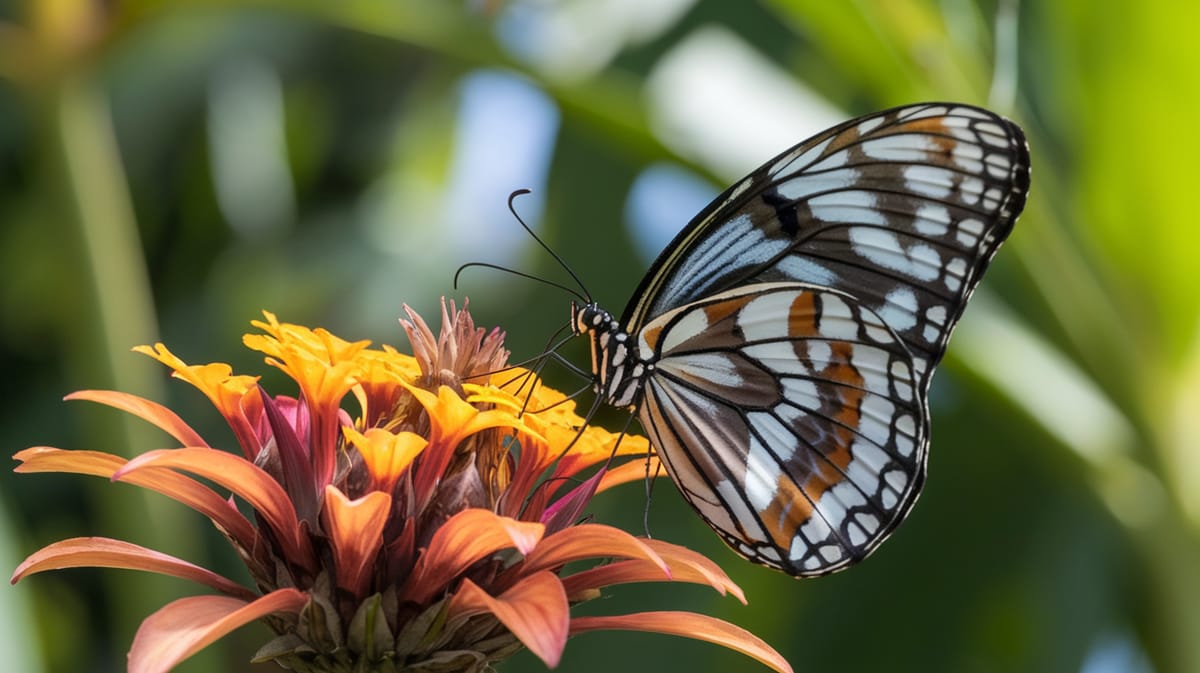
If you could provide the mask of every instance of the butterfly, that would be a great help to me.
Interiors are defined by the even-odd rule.
[[[843,569],[869,556],[904,519],[918,497],[925,478],[930,429],[927,394],[933,371],[969,298],[1023,208],[1030,183],[1029,152],[1019,126],[985,109],[961,104],[925,103],[895,108],[854,119],[816,135],[777,156],[720,195],[678,234],[652,265],[619,320],[594,302],[571,303],[571,330],[590,339],[594,390],[605,403],[634,411],[672,479],[693,508],[739,555],[795,576],[818,576]]]

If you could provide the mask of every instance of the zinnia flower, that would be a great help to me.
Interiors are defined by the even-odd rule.
[[[241,455],[211,446],[168,407],[117,391],[79,391],[66,398],[99,402],[134,414],[166,431],[180,447],[151,451],[130,460],[102,452],[36,447],[17,453],[17,472],[76,472],[137,484],[184,503],[212,520],[250,570],[255,586],[246,587],[186,561],[124,541],[97,537],[63,540],[35,552],[15,570],[12,581],[46,570],[87,565],[136,569],[192,579],[219,593],[174,600],[142,622],[129,653],[130,672],[163,672],[236,627],[260,619],[278,634],[255,656],[298,671],[482,671],[524,646],[553,668],[570,635],[600,629],[639,630],[689,636],[738,650],[781,672],[791,670],[785,660],[757,637],[729,623],[699,614],[671,611],[572,618],[571,606],[598,596],[603,587],[633,582],[672,581],[705,584],[745,602],[741,591],[712,561],[683,547],[634,535],[584,518],[585,509],[593,494],[659,470],[646,440],[584,426],[569,399],[541,385],[529,371],[505,369],[507,357],[500,332],[477,329],[467,311],[444,306],[439,337],[410,309],[403,324],[416,356],[340,339],[326,331],[279,322],[270,312],[243,341],[296,382],[298,394],[270,394],[253,376],[235,375],[227,364],[187,365],[161,344],[134,349],[158,360],[207,396],[233,429]]]

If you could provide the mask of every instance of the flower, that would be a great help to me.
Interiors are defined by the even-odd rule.
[[[296,382],[298,395],[270,394],[255,377],[235,374],[226,364],[187,365],[161,344],[133,349],[156,359],[207,396],[233,429],[240,455],[211,446],[168,407],[122,392],[85,390],[66,398],[99,402],[134,414],[166,431],[180,445],[127,459],[102,452],[36,447],[19,452],[17,472],[71,472],[101,476],[155,490],[204,514],[222,532],[251,572],[253,589],[190,563],[125,541],[96,537],[61,540],[34,553],[15,570],[11,581],[45,570],[88,565],[137,569],[192,579],[219,593],[176,600],[145,619],[128,654],[130,672],[163,672],[236,627],[261,619],[277,633],[255,656],[298,671],[480,671],[524,646],[553,668],[570,635],[604,628],[668,633],[706,640],[746,653],[778,671],[791,671],[783,658],[754,635],[723,621],[689,612],[653,612],[608,616],[571,617],[571,606],[598,596],[604,587],[633,582],[672,581],[707,584],[744,602],[742,592],[712,561],[683,547],[634,535],[584,518],[587,503],[599,491],[658,472],[657,460],[645,439],[586,426],[564,395],[544,387],[527,369],[507,368],[501,333],[477,328],[466,310],[444,305],[439,337],[412,310],[402,322],[416,355],[340,339],[326,331],[280,322],[270,312],[243,341]],[[355,418],[342,407],[352,399]]]

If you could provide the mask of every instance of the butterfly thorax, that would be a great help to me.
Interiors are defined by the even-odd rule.
[[[639,399],[643,378],[654,369],[653,361],[643,359],[635,342],[610,313],[594,303],[582,305],[571,303],[571,329],[576,336],[587,335],[590,340],[594,378],[593,389],[608,404],[621,408],[634,406]]]

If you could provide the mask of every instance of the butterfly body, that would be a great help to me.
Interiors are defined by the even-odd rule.
[[[954,104],[920,104],[881,112],[844,123],[786,151],[726,191],[684,228],[655,262],[619,321],[594,303],[572,308],[572,330],[591,339],[595,389],[606,403],[634,410],[684,497],[733,549],[751,560],[799,576],[821,575],[844,568],[868,556],[908,514],[924,482],[929,432],[926,396],[932,372],[968,299],[1023,206],[1029,183],[1028,151],[1019,127],[984,109]]]

